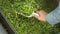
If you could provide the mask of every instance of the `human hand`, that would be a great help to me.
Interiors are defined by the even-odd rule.
[[[46,19],[47,12],[43,11],[45,10],[39,10],[41,11],[36,11],[36,14],[33,14],[33,18],[34,17],[39,20],[42,21],[44,21],[45,23]],[[39,15],[36,15],[37,14]]]

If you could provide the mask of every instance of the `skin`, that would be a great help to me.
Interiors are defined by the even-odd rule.
[[[49,13],[45,12],[44,10],[36,11],[36,14],[33,14],[33,17],[41,21],[44,21],[45,23],[47,20],[46,20],[46,16]],[[38,14],[37,16],[36,14]],[[39,16],[38,16],[39,15]]]

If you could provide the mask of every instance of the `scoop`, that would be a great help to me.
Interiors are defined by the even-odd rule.
[[[33,16],[34,13],[35,15],[40,16],[38,14],[33,12],[31,15],[27,16],[25,16],[22,12],[20,15],[30,18]]]

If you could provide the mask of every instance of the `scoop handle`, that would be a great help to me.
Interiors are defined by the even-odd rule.
[[[36,13],[33,13],[29,16],[27,17],[32,17],[33,15],[34,14],[38,16],[40,16]]]

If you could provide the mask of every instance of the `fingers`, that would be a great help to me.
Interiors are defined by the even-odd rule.
[[[40,13],[39,12],[41,11],[36,11],[37,15],[38,13],[40,17]]]
[[[35,12],[41,16],[46,15],[48,13],[43,10],[39,10],[41,11],[37,11]]]
[[[35,13],[31,15],[33,15],[33,17],[34,17],[39,20],[40,20],[40,18],[39,14]]]

